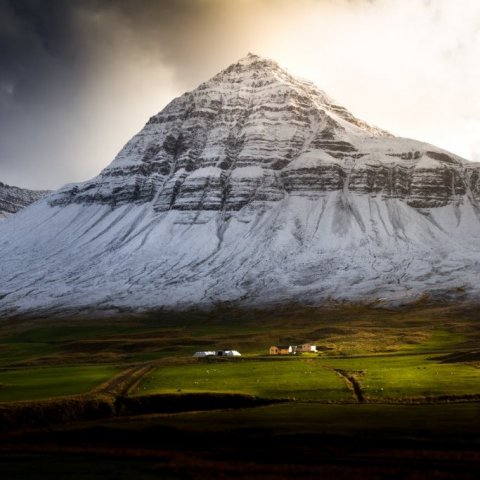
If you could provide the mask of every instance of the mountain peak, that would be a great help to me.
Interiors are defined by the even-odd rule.
[[[213,77],[214,80],[223,79],[247,74],[260,75],[268,75],[273,73],[282,74],[286,77],[291,77],[290,74],[275,61],[269,58],[250,53],[248,53],[247,56],[243,57],[223,70]]]
[[[295,76],[272,59],[249,53],[247,55],[220,72],[208,81],[202,84],[190,94],[199,91],[203,92],[209,89],[213,96],[220,94],[222,98],[226,95],[231,95],[233,91],[245,99],[246,92],[250,92],[250,100],[252,95],[258,97],[256,101],[260,103],[269,103],[269,98],[281,96],[274,102],[282,101],[289,103],[289,109],[308,108],[315,110],[320,110],[322,116],[324,112],[331,118],[331,122],[354,134],[364,134],[376,136],[391,136],[388,132],[371,125],[357,118],[346,109],[338,104],[322,90],[312,82]]]
[[[261,63],[265,65],[278,66],[276,67],[280,68],[277,62],[267,57],[264,57],[250,52],[244,57],[243,57],[236,62],[236,64],[249,65],[257,64]]]
[[[412,140],[392,137],[358,119],[310,83],[293,77],[273,61],[250,53],[194,90],[175,99],[126,144],[114,161],[95,178],[80,184],[67,186],[0,225],[2,280],[0,287],[0,315],[97,308],[104,311],[188,307],[226,302],[259,306],[287,302],[315,304],[331,299],[371,302],[387,298],[397,302],[404,298],[414,300],[424,292],[439,297],[480,295],[478,280],[480,273],[480,168],[433,146]]]

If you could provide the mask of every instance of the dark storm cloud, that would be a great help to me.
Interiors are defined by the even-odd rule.
[[[76,47],[75,29],[73,28],[75,7],[73,3],[58,1],[14,1],[0,0],[0,61],[2,66],[0,76],[2,82],[13,84],[15,92],[15,100],[19,102],[26,101],[30,102],[39,99],[35,91],[50,87],[49,81],[58,77],[66,76],[65,80],[82,71],[82,64],[79,57],[81,52]]]
[[[461,103],[453,99],[458,78],[476,55],[474,45],[478,45],[478,28],[464,28],[477,9],[474,0],[461,0],[462,6],[455,8],[449,0],[422,1],[410,0],[0,0],[0,181],[36,188],[53,188],[69,181],[78,181],[94,175],[107,165],[121,146],[147,119],[175,96],[196,86],[250,51],[273,57],[285,65],[300,67],[300,74],[317,82],[334,96],[351,101],[361,115],[364,104],[367,120],[370,106],[386,105],[394,102],[418,104],[431,95],[432,121],[419,119],[419,126],[433,124],[436,104],[431,84],[417,95],[413,90],[400,99],[403,86],[412,75],[398,79],[398,89],[381,95],[380,87],[395,85],[398,62],[390,52],[395,51],[407,72],[433,76],[440,92],[451,92],[453,108]],[[437,59],[428,42],[442,38],[441,54],[448,68],[438,69],[438,65],[424,66]],[[478,85],[476,69],[463,83],[464,98]],[[375,88],[370,104],[358,86],[358,76],[363,77],[365,88]],[[469,6],[459,18],[459,29],[451,22],[462,7]],[[469,99],[470,117],[477,118],[477,107]],[[451,31],[452,42],[445,42],[445,22]],[[409,116],[402,120],[413,129],[416,122]],[[381,115],[370,119],[388,128]],[[380,64],[377,58],[383,47],[385,51]],[[415,88],[423,85],[413,77]],[[473,132],[477,127],[476,119],[470,127]]]
[[[114,51],[117,46],[111,41],[115,29],[131,32],[132,49],[137,49],[137,55],[150,56],[170,64],[176,69],[180,80],[190,76],[201,77],[200,69],[205,68],[205,48],[211,48],[212,54],[223,48],[216,35],[225,30],[224,44],[229,44],[232,36],[231,24],[223,17],[228,15],[233,2],[221,0],[164,0],[158,1],[140,0],[0,0],[0,58],[2,83],[14,85],[16,102],[31,101],[39,98],[36,91],[51,87],[52,79],[56,87],[73,87],[92,72],[88,69],[98,61],[98,48],[103,52]]]
[[[46,144],[51,144],[52,136],[47,134],[46,129],[52,115],[70,106],[74,91],[85,78],[87,59],[82,57],[82,51],[76,48],[77,40],[74,26],[75,18],[75,3],[56,1],[12,1],[0,0],[0,176],[11,178],[21,184],[32,184],[32,178],[43,176],[41,171],[52,167],[44,156],[52,156]]]
[[[233,2],[194,0],[133,1],[111,0],[0,0],[0,180],[31,186],[55,187],[66,181],[88,176],[98,169],[83,167],[104,147],[99,144],[89,150],[85,145],[93,139],[88,133],[102,128],[101,117],[107,119],[109,106],[123,102],[128,95],[135,96],[138,82],[132,81],[121,89],[119,84],[132,73],[127,70],[144,69],[149,76],[151,65],[169,65],[178,85],[178,93],[214,73],[213,68],[228,55],[209,63],[228,41],[229,33],[222,16]],[[97,118],[85,111],[85,105],[97,96],[105,103]],[[221,29],[225,29],[223,42],[212,43],[212,31],[222,34]],[[83,116],[83,134],[74,131],[82,125],[77,123],[77,116]],[[101,87],[108,79],[110,74],[113,92]],[[97,158],[105,166],[112,158]],[[112,156],[115,150],[107,150],[104,155]],[[82,159],[76,151],[80,149],[85,154]],[[211,55],[205,55],[205,49],[211,49]],[[121,147],[121,141],[116,141],[115,148]],[[111,99],[108,103],[104,97],[109,95]]]
[[[38,90],[47,89],[53,90],[51,83],[62,91],[72,89],[88,75],[99,60],[98,50],[104,53],[111,53],[118,48],[113,41],[115,30],[128,30],[131,34],[131,48],[138,55],[162,61],[173,68],[180,82],[187,84],[205,79],[205,74],[213,73],[212,68],[232,61],[232,47],[237,42],[238,55],[246,55],[245,46],[252,27],[251,11],[257,9],[260,13],[273,8],[277,17],[283,9],[291,8],[292,3],[284,0],[84,0],[0,0],[0,59],[2,84],[14,85],[16,102],[39,100]],[[268,29],[268,16],[263,16],[257,29]],[[332,1],[313,0],[306,3],[327,4]],[[368,2],[372,0],[349,0],[349,3]]]
[[[115,141],[110,149],[105,149],[105,139],[99,138],[98,131],[106,127],[101,123],[112,120],[112,109],[118,108],[117,117],[125,110],[126,97],[131,96],[134,103],[139,88],[146,88],[139,79],[127,79],[142,68],[148,77],[162,64],[175,79],[177,94],[212,75],[218,68],[245,54],[241,43],[242,24],[237,30],[229,17],[232,5],[249,6],[250,1],[200,0],[129,1],[125,0],[0,0],[0,180],[27,186],[55,187],[66,181],[89,177],[100,168],[92,165],[94,158],[102,167],[108,163],[115,152],[127,138]],[[131,135],[141,124],[124,121],[126,135]],[[239,44],[233,57],[229,55],[228,48],[236,40]],[[155,114],[160,104],[147,113]],[[157,88],[165,88],[161,82]],[[89,103],[92,111],[86,111]],[[104,85],[110,82],[111,89]]]

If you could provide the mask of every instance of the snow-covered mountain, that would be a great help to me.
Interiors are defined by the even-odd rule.
[[[228,300],[246,305],[261,305],[295,301],[318,305],[328,300],[411,302],[425,293],[438,298],[478,298],[480,291],[480,166],[428,144],[393,136],[358,119],[309,82],[295,78],[272,61],[251,54],[193,90],[174,100],[127,143],[110,165],[91,181],[66,186],[0,225],[0,314],[102,310],[108,312],[211,305]]]
[[[0,221],[11,215],[19,211],[34,202],[47,195],[50,191],[40,191],[25,189],[13,186],[10,186],[0,182]]]

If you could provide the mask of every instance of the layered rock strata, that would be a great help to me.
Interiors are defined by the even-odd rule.
[[[458,200],[469,192],[476,198],[480,195],[478,178],[480,169],[456,156],[421,142],[395,138],[384,131],[366,124],[335,103],[323,92],[310,83],[295,79],[273,62],[250,54],[196,89],[174,100],[161,112],[150,119],[144,129],[125,146],[111,165],[91,181],[62,190],[50,200],[50,205],[66,205],[70,203],[96,203],[117,206],[129,203],[152,203],[157,212],[172,210],[239,210],[252,201],[279,201],[290,195],[317,195],[327,191],[348,191],[399,199],[416,208],[440,207]]]

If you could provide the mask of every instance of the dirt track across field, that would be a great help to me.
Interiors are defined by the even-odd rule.
[[[100,393],[117,396],[120,395],[126,395],[133,391],[142,379],[156,367],[158,362],[148,362],[150,363],[133,366],[121,372],[94,390],[95,393]]]

